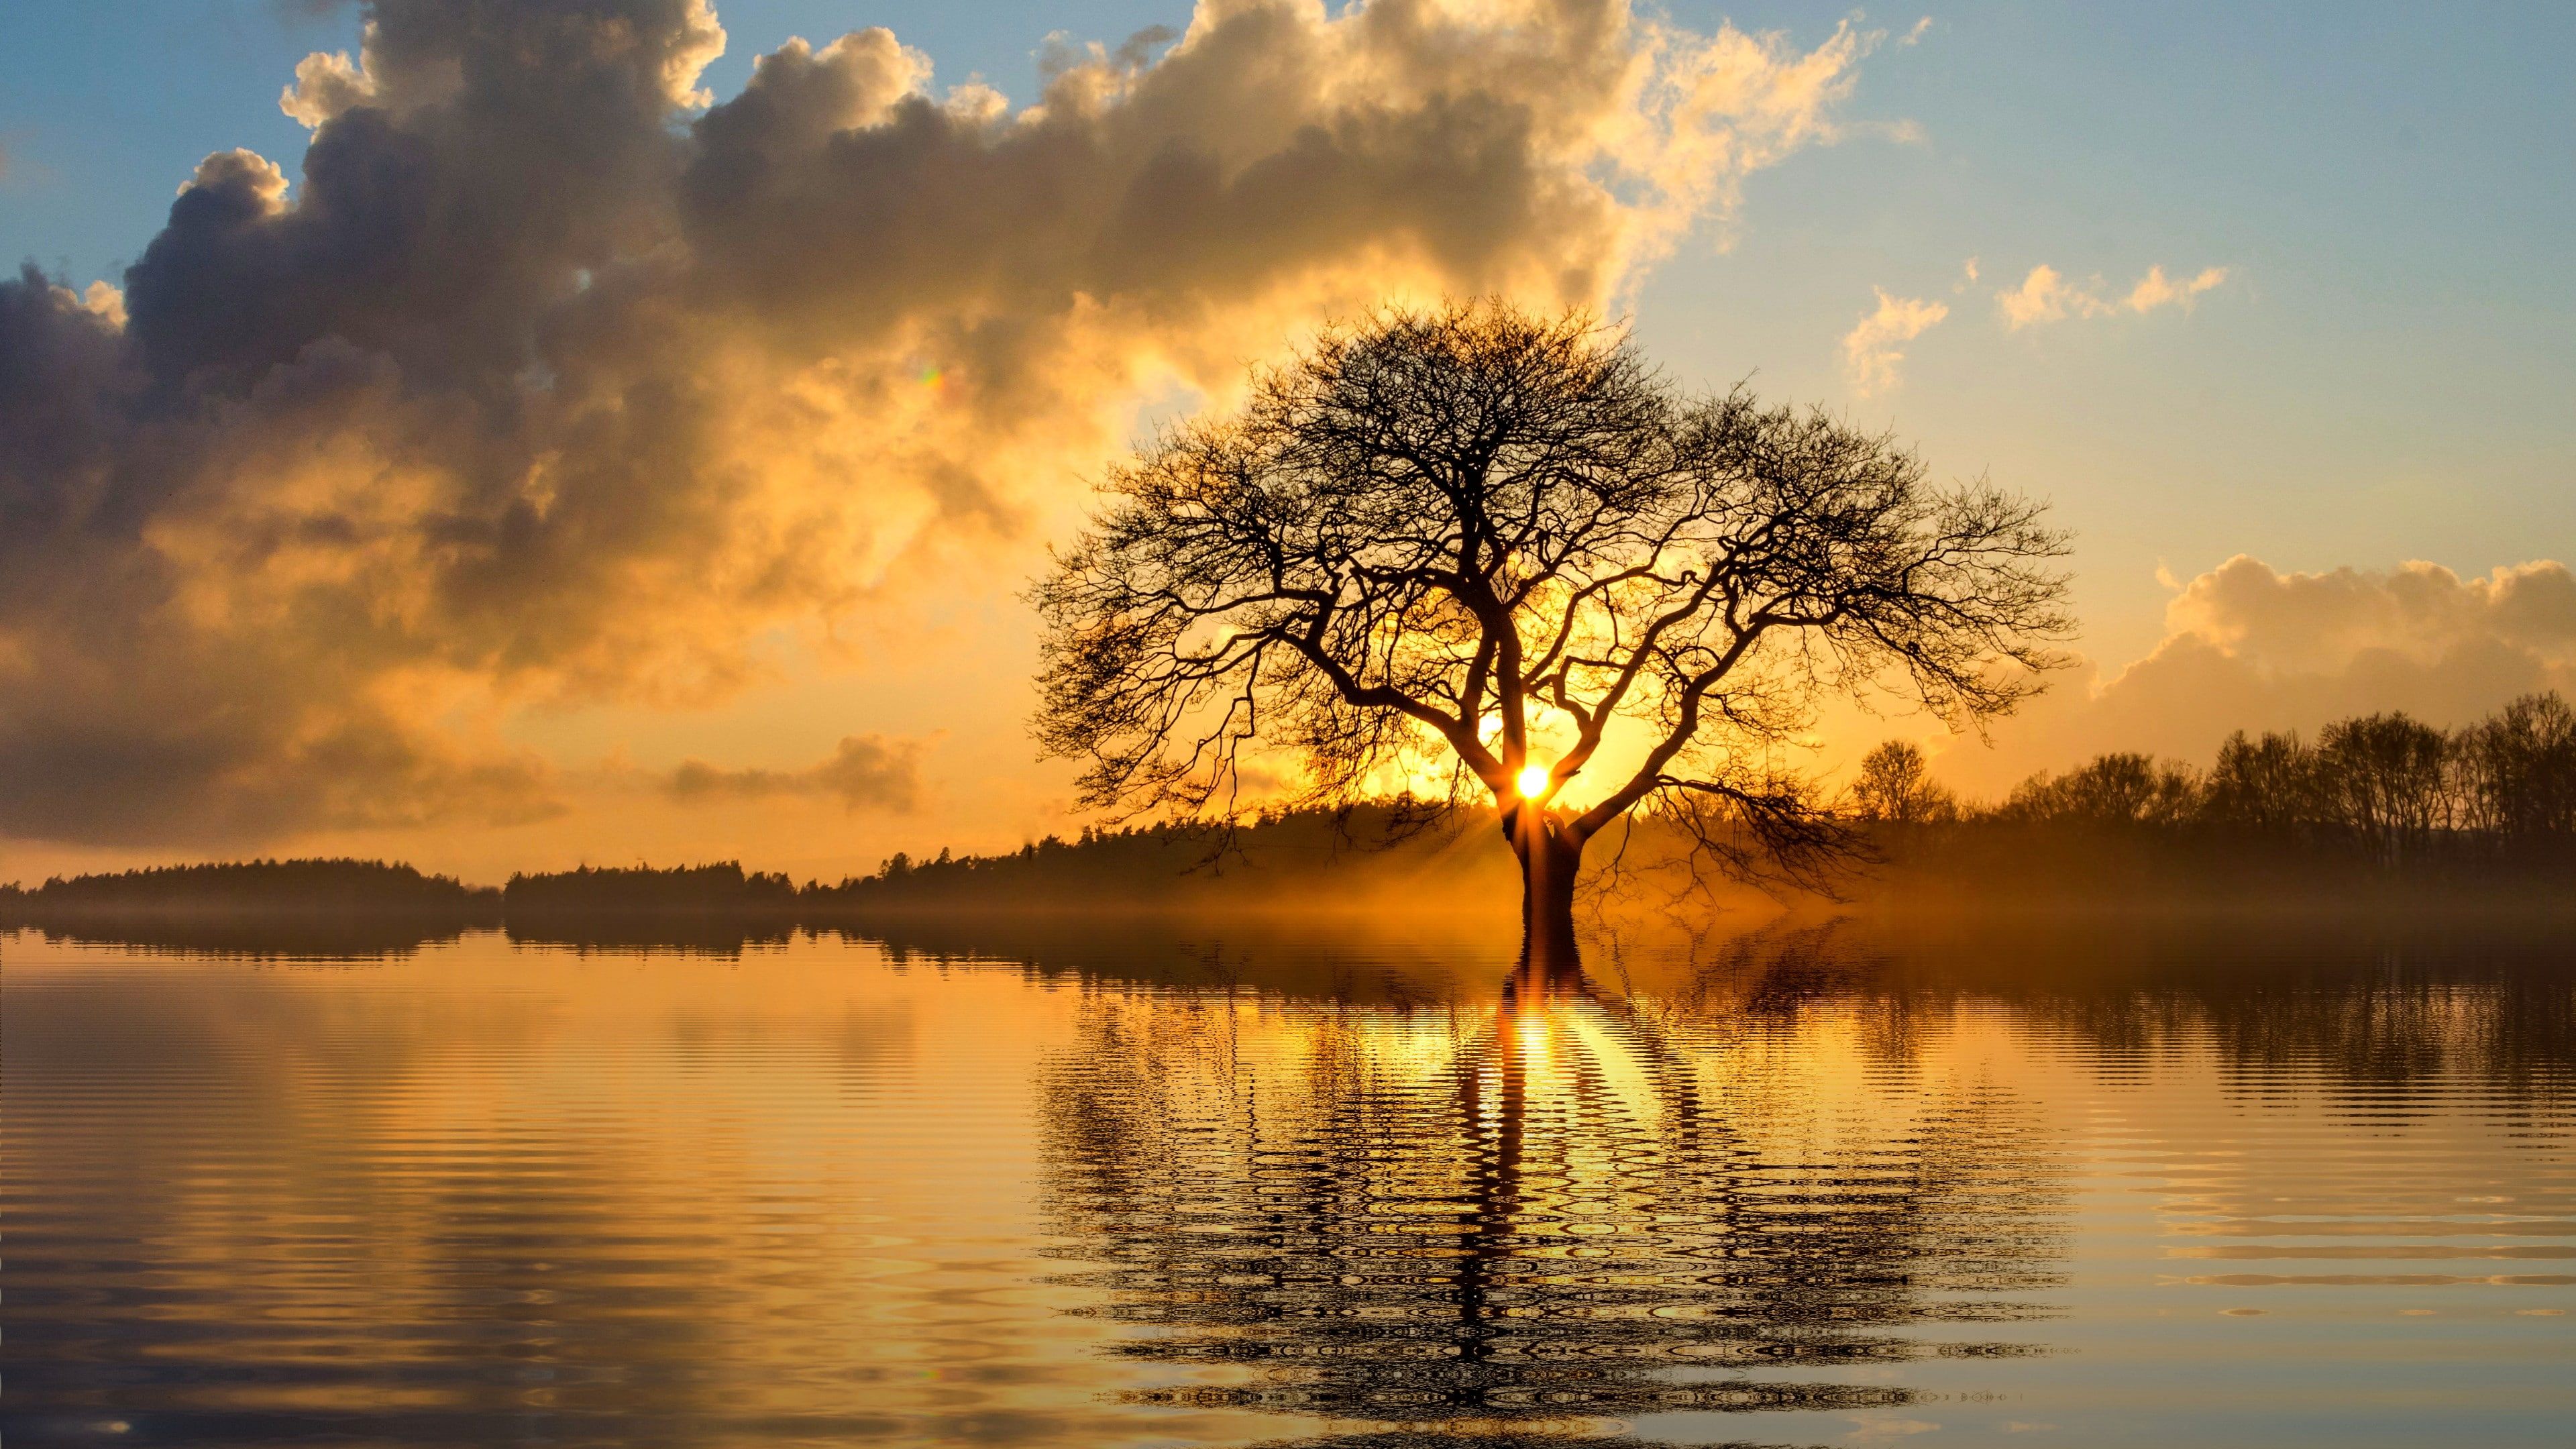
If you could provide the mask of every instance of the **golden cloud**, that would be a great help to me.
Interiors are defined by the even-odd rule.
[[[1845,368],[1856,389],[1866,396],[1895,386],[1904,354],[1898,345],[1910,341],[1947,317],[1949,309],[1945,303],[1895,297],[1881,289],[1874,289],[1877,300],[1876,310],[1863,315],[1841,344]]]
[[[2010,331],[2071,318],[2099,318],[2125,313],[2142,314],[2170,305],[2188,313],[2202,294],[2223,284],[2229,275],[2227,267],[2209,267],[2182,281],[2169,280],[2161,265],[2154,265],[2117,301],[2102,295],[2099,275],[2084,283],[2072,282],[2050,265],[2034,266],[2017,288],[1997,291],[1997,303]]]

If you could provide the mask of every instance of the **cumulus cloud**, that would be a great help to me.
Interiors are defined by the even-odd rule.
[[[2169,305],[2190,312],[2200,295],[2224,283],[2229,273],[2225,267],[2209,267],[2182,281],[2169,280],[2160,264],[2154,265],[2122,296],[2115,300],[2102,295],[2103,280],[2097,275],[2084,284],[2070,281],[2050,265],[2035,265],[2018,287],[1996,292],[1999,307],[2010,330],[2075,318],[2098,318],[2124,313],[2141,314]]]
[[[376,99],[376,89],[372,76],[360,64],[353,63],[346,52],[316,53],[308,55],[295,69],[295,81],[282,92],[279,103],[285,114],[308,127],[318,127],[333,117]]]
[[[2467,578],[2437,564],[2413,561],[2387,571],[2282,572],[2255,558],[2241,555],[2180,585],[2166,609],[2166,635],[2150,653],[2114,672],[2065,681],[2000,734],[2000,751],[1957,750],[1950,765],[1961,781],[1993,790],[2033,763],[2061,766],[2109,749],[2142,750],[2201,763],[2231,730],[2313,729],[2332,719],[2399,708],[2445,727],[2478,718],[2519,694],[2551,688],[2576,696],[2576,575],[2560,562],[2534,561]]]
[[[2280,573],[2251,557],[2241,555],[2187,583],[2167,607],[2168,630],[2174,637],[2195,637],[2279,671],[2324,672],[2346,669],[2367,655],[2382,653],[2425,662],[2491,646],[2511,649],[2556,667],[2576,663],[2576,578],[2563,563],[2541,561],[2500,568],[2483,577],[2464,578],[2438,564],[2416,561],[2382,573],[2343,568],[2321,573]]]
[[[698,84],[724,33],[706,0],[376,0],[358,54],[308,58],[280,103],[314,132],[297,180],[247,150],[210,155],[116,290],[79,296],[31,270],[0,284],[0,835],[212,844],[398,820],[512,820],[552,799],[549,766],[505,744],[510,713],[537,703],[710,701],[760,673],[747,641],[797,633],[826,648],[908,585],[1017,574],[1033,524],[1067,511],[1149,396],[1224,396],[1242,369],[1320,319],[1394,296],[1501,291],[1536,303],[1609,302],[1696,223],[1729,214],[1745,175],[1837,134],[1833,115],[1873,37],[1843,25],[1811,51],[1729,28],[1696,35],[1608,0],[1378,0],[1333,12],[1308,0],[1205,0],[1177,40],[1062,51],[1034,103],[1017,107],[980,85],[935,90],[928,60],[879,29],[764,55],[741,93],[716,103]]]
[[[2189,278],[2178,282],[2168,279],[2160,265],[2155,265],[2137,282],[2124,300],[2123,306],[2132,313],[2144,313],[2169,304],[2189,312],[2198,296],[2222,284],[2228,275],[2226,268],[2208,267]]]
[[[847,809],[908,813],[918,807],[922,793],[919,743],[866,735],[843,738],[830,757],[803,770],[725,769],[695,759],[680,764],[663,783],[668,795],[684,803],[797,796],[839,799]]]
[[[2106,315],[2115,309],[2089,289],[2068,283],[2055,268],[2043,264],[2033,267],[2019,287],[1997,293],[1998,303],[2010,329],[2017,330],[2036,324],[2063,320],[2069,316],[2088,317]]]
[[[1940,302],[1893,297],[1883,289],[1874,289],[1878,303],[1872,312],[1864,314],[1842,343],[1845,368],[1856,389],[1864,395],[1886,390],[1897,382],[1904,353],[1899,348],[1948,316],[1948,306]]]

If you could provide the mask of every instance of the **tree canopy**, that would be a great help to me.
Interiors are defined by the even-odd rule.
[[[1256,371],[1237,410],[1172,425],[1107,478],[1099,511],[1033,592],[1044,622],[1039,738],[1046,751],[1085,762],[1080,794],[1092,808],[1218,815],[1246,804],[1247,785],[1284,777],[1299,804],[1410,790],[1452,805],[1490,798],[1525,860],[1540,834],[1570,850],[1635,809],[1724,822],[1784,848],[1822,815],[1782,754],[1828,695],[1888,685],[1957,720],[2004,713],[2035,688],[2069,625],[2043,507],[1979,482],[1934,487],[1911,452],[1820,410],[1764,406],[1747,392],[1689,393],[1647,363],[1626,333],[1579,312],[1548,318],[1484,300],[1421,310],[1394,308],[1325,333],[1286,364]]]

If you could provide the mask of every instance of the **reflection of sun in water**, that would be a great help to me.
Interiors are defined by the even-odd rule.
[[[1550,1032],[1545,1020],[1533,1014],[1522,1018],[1517,1022],[1516,1031],[1522,1051],[1543,1060],[1548,1054]]]
[[[1667,1100],[1667,1085],[1654,1063],[1655,1050],[1634,1026],[1586,995],[1551,993],[1540,1001],[1500,1009],[1493,1030],[1510,1035],[1514,1050],[1508,1062],[1486,1055],[1475,1068],[1487,1090],[1500,1091],[1506,1076],[1515,1076],[1533,1104],[1545,1100],[1585,1101],[1590,1107],[1579,1116],[1596,1131],[1605,1119],[1648,1125],[1667,1119],[1673,1104]]]
[[[1488,998],[1471,978],[1404,1004],[1246,995],[1104,995],[1077,1048],[1057,1060],[1043,1094],[1052,1190],[1094,1286],[1132,1330],[1104,1350],[1178,1370],[1128,1402],[1209,1411],[1233,1409],[1439,1428],[1444,1442],[1535,1442],[1609,1419],[1678,1412],[1885,1409],[1913,1401],[1895,1367],[1948,1349],[1948,1330],[1916,1335],[1910,1325],[2030,1317],[2035,1307],[1994,1295],[2043,1282],[2030,1247],[2028,1155],[1997,1149],[2035,1135],[2016,1120],[1996,1139],[1916,1082],[1849,1069],[1875,1049],[1872,1017],[1820,1007],[1795,1040],[1732,1009],[1606,992],[1572,972],[1524,966]],[[1409,1426],[1371,1442],[1429,1442]],[[1966,1352],[2021,1352],[2021,1345],[1977,1342]]]
[[[1533,764],[1522,769],[1516,779],[1521,794],[1526,798],[1534,798],[1546,788],[1549,782],[1549,770],[1544,766]]]

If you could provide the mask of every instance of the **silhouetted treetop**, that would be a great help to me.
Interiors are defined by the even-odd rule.
[[[2295,731],[2231,734],[2206,771],[2132,752],[2107,753],[2059,775],[2041,771],[2020,783],[1999,807],[1957,812],[1964,823],[2161,832],[2379,862],[2544,865],[2576,857],[2576,712],[2555,692],[2522,696],[2481,720],[2447,731],[2396,711],[2327,722],[2311,742]],[[1903,824],[1933,823],[1938,814],[1907,815],[1894,801],[1914,787],[1936,791],[1913,747],[1893,740],[1868,756],[1852,792],[1853,811],[1867,821]]]
[[[1916,825],[1956,820],[1961,810],[1955,794],[1930,777],[1928,761],[1920,747],[1906,741],[1890,740],[1873,749],[1862,761],[1858,777],[1851,791],[1851,809],[1861,820],[1901,825]]]
[[[489,902],[492,892],[474,890],[449,877],[424,874],[408,864],[340,858],[316,858],[171,865],[50,879],[34,890],[17,893],[17,899],[31,909],[109,910],[114,909],[390,909],[455,910]]]
[[[506,906],[511,912],[674,910],[719,910],[792,905],[798,892],[785,874],[746,873],[738,862],[727,861],[704,865],[676,867],[581,867],[573,871],[512,875],[502,891]]]

